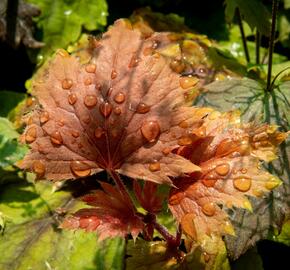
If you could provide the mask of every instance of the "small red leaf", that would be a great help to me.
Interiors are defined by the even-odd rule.
[[[95,193],[84,196],[83,199],[87,204],[93,206],[93,208],[82,209],[78,211],[70,217],[66,218],[61,227],[71,229],[83,229],[87,231],[96,231],[99,235],[99,240],[109,237],[116,237],[114,236],[126,237],[129,233],[135,238],[144,228],[144,224],[139,216],[137,216],[131,204],[121,194],[117,189],[109,184],[101,182],[101,185],[104,191],[98,189]]]

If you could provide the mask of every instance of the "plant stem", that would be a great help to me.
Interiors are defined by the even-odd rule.
[[[261,39],[259,31],[257,29],[255,38],[256,44],[256,64],[259,65],[260,63],[260,43]]]
[[[9,44],[13,47],[17,46],[16,45],[15,43],[16,37],[17,19],[18,13],[19,0],[14,0],[12,1],[7,1],[6,18],[6,39]]]
[[[181,235],[180,233],[177,233],[177,236],[175,237],[168,232],[167,228],[160,224],[155,220],[151,222],[152,223],[154,227],[163,237],[166,241],[169,247],[173,247],[175,248],[179,246],[180,245]]]
[[[272,5],[272,14],[271,29],[269,41],[268,58],[269,58],[268,63],[267,85],[266,89],[267,91],[271,91],[271,85],[272,67],[272,62],[274,47],[275,35],[276,23],[276,19],[277,15],[278,7],[279,0],[273,0]]]
[[[119,188],[119,191],[128,202],[131,206],[133,210],[134,208],[136,212],[137,211],[135,206],[130,195],[127,190],[125,185],[124,184],[122,180],[118,174],[112,170],[108,170],[109,175],[110,174],[118,188]]]
[[[236,11],[238,22],[239,27],[240,31],[242,37],[243,45],[244,50],[247,63],[249,63],[250,62],[250,58],[248,49],[245,35],[243,26],[242,21],[241,15],[238,7],[236,10]]]

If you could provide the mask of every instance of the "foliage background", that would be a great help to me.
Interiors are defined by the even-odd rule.
[[[23,183],[23,176],[12,169],[5,170],[1,169],[10,165],[20,157],[25,150],[19,147],[15,141],[17,135],[6,118],[15,120],[15,112],[14,107],[25,97],[27,90],[25,86],[26,81],[31,78],[39,62],[48,52],[60,46],[65,47],[69,44],[69,40],[73,42],[79,38],[81,32],[90,33],[97,35],[117,19],[121,17],[129,17],[134,10],[146,6],[150,6],[152,10],[164,13],[175,13],[185,18],[185,24],[195,31],[217,41],[230,49],[233,54],[240,58],[244,58],[242,47],[237,49],[230,47],[232,42],[240,42],[239,32],[233,32],[226,21],[225,10],[225,4],[223,0],[188,1],[184,0],[152,0],[94,1],[90,0],[82,1],[63,1],[29,0],[30,3],[38,4],[43,12],[40,16],[44,21],[35,19],[37,26],[34,36],[36,40],[51,43],[53,48],[44,47],[36,56],[36,50],[28,49],[21,43],[16,49],[2,40],[0,44],[0,117],[0,181],[0,227],[7,227],[8,232],[10,224],[17,224],[9,231],[15,235],[15,239],[7,239],[4,232],[0,244],[0,252],[12,253],[9,260],[12,264],[15,248],[22,243],[34,242],[33,234],[39,230],[39,241],[37,245],[29,246],[29,260],[40,250],[46,251],[43,257],[33,258],[40,263],[47,256],[53,256],[54,260],[60,263],[64,255],[69,269],[120,269],[124,252],[124,242],[120,240],[104,243],[109,252],[105,254],[103,247],[97,247],[93,234],[83,234],[79,232],[77,238],[72,232],[65,232],[56,238],[55,228],[51,227],[53,219],[59,217],[53,214],[48,217],[47,212],[58,208],[62,208],[64,204],[71,203],[71,209],[76,209],[81,206],[71,198],[70,190],[84,189],[84,185],[71,184],[56,195],[51,196],[52,190],[42,183],[35,186],[29,182]],[[251,250],[237,261],[232,263],[233,269],[262,269],[261,264],[267,270],[278,261],[287,265],[288,257],[290,253],[289,242],[289,232],[284,234],[276,242],[265,240],[258,242],[257,247]],[[279,5],[278,32],[279,36],[275,48],[275,64],[285,65],[290,59],[290,2],[286,0]],[[53,17],[58,22],[63,24],[62,29],[65,34],[50,32],[41,31],[42,27],[47,25],[46,16]],[[254,56],[254,34],[248,29],[246,33],[250,52]],[[29,263],[24,260],[21,267],[13,264],[8,268],[2,269],[28,269]],[[63,13],[68,7],[72,10],[73,14],[64,24]],[[83,256],[89,256],[90,265],[80,265]],[[262,37],[261,47],[268,48],[268,37]],[[272,1],[266,0],[264,4],[270,11]],[[87,248],[95,249],[95,254],[87,254]],[[17,256],[21,256],[22,252],[19,248]],[[8,208],[10,215],[4,217]],[[254,263],[246,267],[249,261]],[[48,261],[45,267],[51,267]],[[92,183],[88,180],[89,189]],[[109,7],[106,11],[106,2]],[[54,243],[51,247],[50,240]],[[74,247],[68,250],[68,246]],[[14,241],[15,247],[11,245]]]

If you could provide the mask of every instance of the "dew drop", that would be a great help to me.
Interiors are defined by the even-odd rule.
[[[137,67],[140,61],[141,61],[140,57],[139,59],[136,55],[133,55],[131,58],[131,59],[128,66],[130,68]]]
[[[63,139],[60,132],[58,131],[54,131],[50,136],[50,138],[51,142],[57,145],[61,145],[63,143]]]
[[[250,178],[246,177],[238,177],[234,179],[233,182],[234,187],[240,191],[244,192],[248,191],[251,187],[252,181]]]
[[[240,170],[242,174],[246,174],[247,173],[247,169],[245,168],[243,168]]]
[[[66,89],[70,89],[73,85],[73,81],[70,79],[64,79],[62,82],[62,88],[68,90]]]
[[[84,103],[86,107],[90,108],[94,107],[97,103],[97,97],[94,95],[86,95],[84,99]]]
[[[168,147],[167,147],[163,149],[162,152],[164,155],[168,155],[171,151],[172,150]]]
[[[136,112],[142,114],[144,114],[150,111],[150,107],[144,103],[139,103],[136,109]]]
[[[42,113],[41,111],[40,118],[40,123],[42,124],[46,123],[49,119],[49,115],[48,112],[44,111]]]
[[[89,78],[85,78],[84,81],[84,83],[87,87],[88,86],[92,84],[92,79],[88,77]]]
[[[154,162],[149,164],[149,170],[153,172],[161,170],[160,169],[160,163],[156,161]]]
[[[113,108],[112,109],[112,105],[108,102],[106,102],[108,101],[104,102],[100,105],[99,109],[101,113],[105,118],[109,117],[111,113]]]
[[[63,57],[68,57],[69,55],[67,51],[63,49],[58,49],[57,52],[57,54]]]
[[[116,115],[120,115],[122,112],[121,108],[120,107],[116,107],[114,108],[114,112]]]
[[[207,203],[202,206],[202,211],[205,215],[209,216],[213,216],[215,214],[216,208],[214,203],[212,202],[208,203]]]
[[[37,175],[38,178],[43,177],[45,173],[45,166],[43,162],[39,160],[35,161],[34,160],[32,167],[33,172]]]
[[[77,99],[76,95],[74,94],[69,94],[68,99],[69,104],[72,105],[76,103]]]
[[[153,52],[154,51],[153,48],[149,47],[145,48],[143,51],[143,55],[146,56],[151,55]]]
[[[169,200],[169,204],[172,205],[177,205],[181,203],[181,202],[185,197],[185,196],[184,192],[178,191],[177,192],[171,195],[170,194]]]
[[[173,60],[172,60],[170,64],[170,68],[175,72],[177,73],[181,73],[185,68],[185,64],[180,60],[175,60],[177,59]]]
[[[215,169],[216,173],[222,176],[224,176],[228,174],[230,169],[230,165],[226,163],[222,164],[217,165],[217,167]]]
[[[90,175],[91,171],[91,167],[87,164],[81,161],[72,161],[70,165],[70,167],[73,173],[74,174],[79,177],[85,177],[89,175]]]
[[[25,139],[27,143],[31,143],[35,141],[37,136],[37,130],[35,126],[34,126],[32,127],[31,127],[27,130],[25,135]]]
[[[187,135],[188,136],[182,136],[182,137],[178,139],[178,144],[181,146],[186,146],[192,144],[192,142],[193,142],[191,137]]]
[[[119,104],[124,102],[125,100],[125,94],[122,92],[117,93],[114,97],[114,101],[117,103],[119,103]]]
[[[98,127],[96,128],[94,133],[96,138],[98,139],[102,137],[102,135],[105,133],[103,129],[104,128]]]
[[[204,186],[209,187],[214,187],[214,186],[217,181],[216,179],[202,179],[202,182]]]
[[[184,128],[188,128],[188,126],[189,126],[187,121],[183,121],[179,123],[179,127]]]
[[[179,81],[180,85],[183,89],[187,89],[196,85],[199,81],[197,78],[193,77],[181,77]]]
[[[65,123],[63,119],[62,119],[57,122],[59,126],[62,126],[60,127],[64,126]]]
[[[78,138],[80,134],[77,130],[73,130],[71,133],[71,134],[74,138]]]
[[[111,79],[115,79],[117,77],[117,73],[116,70],[113,69],[111,73]]]
[[[96,65],[94,64],[87,64],[85,68],[86,72],[91,73],[95,73],[96,69]]]
[[[159,136],[160,132],[160,127],[158,122],[156,121],[147,121],[143,123],[141,127],[141,132],[145,139],[149,142],[155,142],[157,137]]]
[[[91,120],[89,115],[83,118],[83,122],[86,124],[89,124]]]

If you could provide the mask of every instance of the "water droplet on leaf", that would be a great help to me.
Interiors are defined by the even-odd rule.
[[[68,99],[69,104],[72,105],[76,103],[77,99],[76,95],[74,94],[69,94]]]
[[[70,165],[72,171],[76,176],[81,177],[85,177],[89,175],[90,175],[91,171],[91,167],[87,164],[81,161],[72,161]]]
[[[27,130],[25,135],[25,139],[27,143],[31,143],[34,142],[37,136],[37,130],[35,126],[34,126],[32,127],[31,127]]]
[[[230,169],[230,165],[226,163],[222,164],[217,165],[217,167],[215,169],[216,173],[222,176],[224,176],[228,174]]]
[[[131,58],[130,62],[128,66],[130,68],[137,67],[139,63],[141,60],[140,58],[139,58],[135,55],[134,54]]]
[[[101,113],[105,118],[109,117],[111,113],[113,108],[112,109],[112,105],[108,102],[106,102],[108,101],[104,102],[100,105],[99,109]]]
[[[61,145],[63,143],[63,139],[60,132],[58,131],[54,131],[50,136],[51,142],[57,145]]]
[[[205,215],[209,216],[213,216],[215,214],[216,208],[215,204],[211,202],[209,203],[207,203],[202,206],[202,211]]]
[[[94,95],[87,95],[86,97],[85,95],[84,102],[85,106],[89,108],[90,108],[94,107],[97,103],[97,97]]]
[[[87,64],[85,68],[86,72],[91,73],[95,73],[96,69],[96,65],[94,64]]]
[[[66,90],[71,88],[73,85],[73,81],[70,79],[64,79],[62,82],[62,88]]]
[[[117,77],[117,73],[116,70],[113,69],[111,73],[111,79],[115,79]]]
[[[43,177],[45,173],[45,166],[43,162],[39,160],[35,161],[34,160],[32,167],[33,172],[37,175],[38,178]]]
[[[46,123],[49,119],[49,115],[48,112],[44,111],[42,113],[41,111],[40,118],[40,123],[42,124]]]
[[[120,107],[116,107],[114,108],[114,112],[116,115],[120,115],[122,112],[121,108]]]
[[[101,138],[104,133],[105,133],[103,129],[104,128],[98,127],[95,129],[95,136],[97,139]]]
[[[139,103],[136,109],[136,112],[142,114],[144,114],[150,111],[150,107],[144,103]]]
[[[125,94],[122,92],[120,92],[116,94],[114,98],[114,101],[117,103],[123,103],[125,100]]]
[[[178,139],[178,144],[181,146],[186,146],[192,144],[192,142],[193,142],[191,137],[187,135],[186,136],[182,136],[182,137]]]
[[[180,82],[180,86],[184,89],[187,89],[196,85],[199,81],[197,78],[193,77],[181,77],[179,81]]]
[[[175,72],[178,73],[182,73],[182,72],[185,68],[185,64],[180,60],[175,60],[177,59],[173,60],[172,60],[170,64],[170,68]]]
[[[141,132],[144,137],[148,142],[153,142],[157,140],[155,139],[159,136],[160,132],[160,127],[158,122],[156,121],[147,121],[143,123],[141,127]]]
[[[149,164],[149,170],[153,172],[161,170],[160,169],[160,163],[156,161],[154,162]]]
[[[250,178],[246,177],[238,177],[234,179],[233,182],[234,187],[240,191],[244,192],[248,191],[251,187],[252,181]]]

